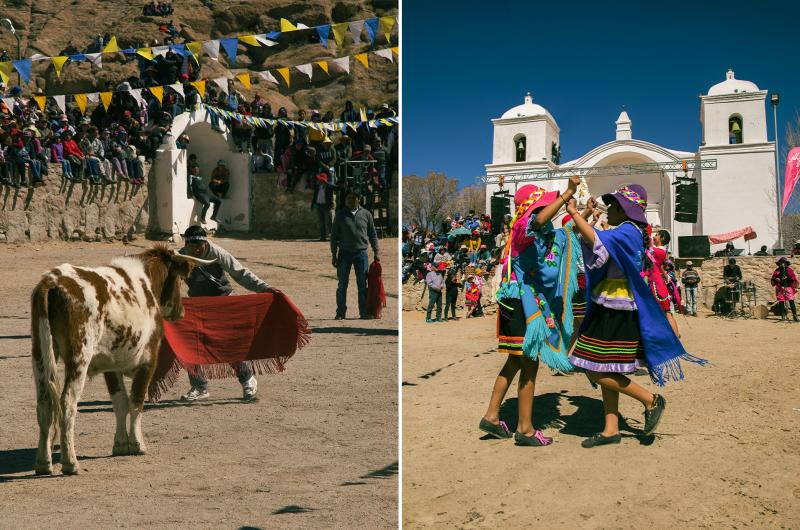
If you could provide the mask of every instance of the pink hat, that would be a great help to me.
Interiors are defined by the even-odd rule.
[[[542,188],[532,184],[527,184],[518,189],[514,196],[514,200],[517,210],[524,208],[522,211],[518,211],[517,216],[519,218],[527,212],[542,207],[546,206],[554,202],[559,195],[559,191],[554,191],[548,192]]]

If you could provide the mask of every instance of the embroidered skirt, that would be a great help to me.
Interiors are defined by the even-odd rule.
[[[497,325],[498,347],[498,352],[513,355],[522,355],[524,338],[526,331],[526,321],[523,308],[522,301],[516,298],[498,299]]]
[[[600,305],[595,305],[586,329],[580,333],[569,361],[575,366],[597,372],[632,373],[638,367],[646,365],[642,346],[637,312],[611,309]]]

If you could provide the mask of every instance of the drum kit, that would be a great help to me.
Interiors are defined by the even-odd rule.
[[[714,298],[714,310],[717,316],[732,318],[753,318],[753,308],[756,304],[756,287],[752,281],[740,281],[736,282],[728,282],[717,291]]]

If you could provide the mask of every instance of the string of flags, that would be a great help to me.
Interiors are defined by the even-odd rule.
[[[238,113],[229,111],[205,104],[206,110],[224,119],[233,119],[250,125],[256,127],[273,127],[277,124],[282,124],[286,126],[298,125],[317,130],[321,132],[344,132],[349,128],[355,131],[361,126],[365,124],[371,128],[377,128],[382,125],[391,127],[399,123],[399,117],[379,118],[368,120],[364,110],[360,108],[360,121],[356,122],[335,121],[331,122],[324,122],[302,121],[278,119],[268,119],[245,115]]]
[[[301,65],[284,67],[258,72],[243,72],[232,77],[246,88],[250,88],[252,84],[252,75],[256,75],[265,81],[279,85],[280,83],[272,72],[276,72],[283,81],[287,88],[291,86],[291,69],[295,69],[312,80],[315,66],[327,75],[331,75],[331,65],[335,66],[340,72],[349,75],[351,71],[350,59],[354,59],[365,67],[369,68],[368,53],[374,54],[394,62],[393,56],[399,55],[398,47],[392,47],[339,58],[320,60]],[[144,102],[142,92],[149,91],[161,104],[167,89],[172,90],[185,98],[185,86],[190,85],[196,89],[201,98],[205,97],[207,83],[211,82],[227,94],[229,93],[229,77],[220,77],[208,80],[199,80],[186,83],[177,82],[173,84],[135,89],[131,88],[126,90],[141,106]],[[83,115],[88,103],[101,104],[107,111],[113,96],[113,91],[102,91],[98,92],[76,93],[53,95],[33,95],[32,98],[43,112],[48,98],[52,99],[62,111],[66,113],[66,96],[71,96]],[[12,109],[15,102],[15,97],[2,97],[1,99],[8,109]],[[19,98],[26,103],[31,99]]]
[[[294,24],[285,19],[280,20],[280,30],[256,35],[238,35],[233,37],[152,47],[132,48],[121,49],[113,35],[101,51],[94,53],[81,53],[65,56],[47,56],[40,53],[20,60],[0,62],[0,77],[5,84],[15,69],[25,83],[30,83],[30,71],[33,62],[50,60],[59,79],[64,65],[70,63],[88,62],[101,69],[103,54],[122,53],[128,55],[138,56],[151,61],[157,57],[165,55],[171,50],[178,55],[194,59],[199,65],[200,56],[205,55],[214,60],[219,60],[220,47],[228,57],[229,68],[235,65],[239,43],[255,47],[266,46],[271,47],[277,45],[280,34],[304,30],[315,30],[323,47],[328,48],[331,35],[337,46],[341,46],[349,32],[354,43],[368,42],[374,47],[380,36],[384,37],[387,43],[391,44],[391,33],[397,21],[394,15],[367,19],[310,27],[300,23]],[[362,37],[365,32],[368,40],[363,41]]]

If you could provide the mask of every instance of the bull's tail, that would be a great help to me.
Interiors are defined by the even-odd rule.
[[[37,394],[37,416],[40,427],[54,427],[54,435],[58,429],[58,421],[61,416],[57,374],[57,367],[50,326],[48,301],[51,290],[56,286],[44,279],[37,286],[32,294],[31,321],[32,351],[33,371]]]

